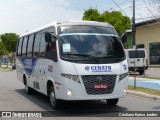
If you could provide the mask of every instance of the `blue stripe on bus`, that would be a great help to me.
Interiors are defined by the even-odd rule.
[[[19,60],[23,66],[26,73],[30,76],[34,71],[36,65],[37,59],[38,58],[19,58]]]

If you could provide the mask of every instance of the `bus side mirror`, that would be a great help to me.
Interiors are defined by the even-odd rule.
[[[122,43],[125,43],[127,40],[127,33],[125,32],[121,35],[121,39]]]
[[[46,32],[45,35],[45,41],[47,42],[51,42],[56,41],[57,37],[54,35],[48,32]]]

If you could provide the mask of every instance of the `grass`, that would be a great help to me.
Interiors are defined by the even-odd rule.
[[[137,92],[141,92],[149,94],[156,95],[160,96],[160,90],[148,89],[149,88],[136,87],[134,90],[134,86],[128,86],[128,90],[137,91]]]

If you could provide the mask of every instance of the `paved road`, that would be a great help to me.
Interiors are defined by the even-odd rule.
[[[49,101],[47,97],[41,94],[29,95],[31,96],[26,95],[23,84],[16,79],[16,72],[14,71],[10,71],[6,72],[0,72],[0,111],[50,111],[52,110],[50,106]],[[53,114],[58,114],[56,115],[62,114],[73,115],[74,112],[74,115],[85,116],[95,116],[100,115],[104,116],[112,111],[114,112],[119,111],[160,111],[160,101],[156,101],[154,100],[137,97],[128,95],[126,98],[121,98],[117,106],[113,107],[109,106],[103,101],[84,102],[80,102],[64,103],[63,107],[63,111],[59,111],[56,113],[53,112]]]

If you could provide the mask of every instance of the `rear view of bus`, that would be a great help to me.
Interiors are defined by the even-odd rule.
[[[75,101],[76,100],[100,100],[105,99],[108,104],[115,105],[118,103],[119,98],[125,97],[126,93],[128,78],[128,65],[123,46],[120,38],[115,30],[110,24],[106,23],[81,21],[78,22],[61,22],[50,25],[55,27],[55,32],[46,32],[45,34],[46,48],[48,51],[51,50],[50,44],[55,46],[55,52],[45,53],[46,54],[44,59],[37,59],[36,61],[35,70],[38,65],[41,65],[41,71],[45,71],[45,75],[43,77],[43,82],[37,80],[39,87],[38,91],[43,93],[49,96],[51,104],[54,109],[57,109],[62,101],[63,100]],[[37,71],[33,71],[33,76]],[[38,64],[42,62],[44,64]]]

